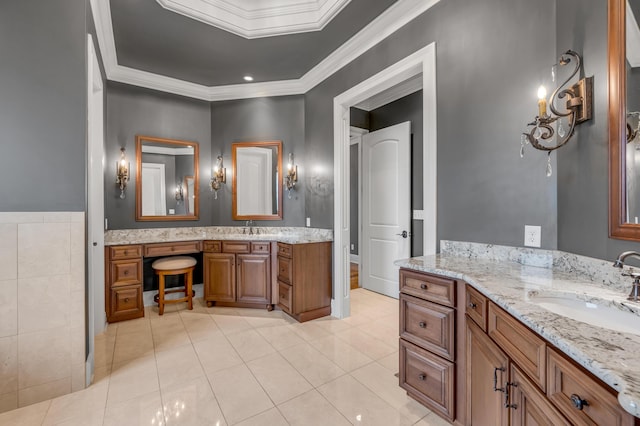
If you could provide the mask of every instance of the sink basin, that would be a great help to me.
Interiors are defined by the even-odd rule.
[[[624,305],[617,305],[613,302],[595,299],[589,297],[589,300],[582,300],[578,294],[559,293],[555,294],[547,293],[529,295],[529,301],[553,313],[595,326],[601,327],[615,331],[633,334],[640,335],[640,312],[636,312]]]

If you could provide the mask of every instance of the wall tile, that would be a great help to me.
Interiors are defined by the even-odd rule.
[[[14,224],[25,223],[43,223],[44,213],[40,212],[0,212],[0,223],[10,223]]]
[[[18,338],[15,336],[0,338],[0,395],[17,391],[18,387],[18,376],[17,372],[18,360]]]
[[[70,309],[77,300],[71,301],[70,284],[70,275],[55,275],[47,277],[18,279],[18,327],[19,333],[23,333],[69,326]]]
[[[84,222],[70,223],[70,263],[71,275],[72,291],[84,291],[85,287],[85,235]]]
[[[2,413],[13,410],[18,408],[18,392],[16,391],[6,394],[0,395],[0,413]]]
[[[18,376],[19,390],[34,386],[44,384],[65,378],[70,378],[71,374],[71,345],[69,328],[65,327],[18,335]]]
[[[48,223],[70,223],[70,219],[71,215],[70,212],[47,212],[43,214],[43,222]]]
[[[70,223],[46,223],[34,224],[18,224],[18,278],[45,277],[53,275],[69,274],[70,270]]]
[[[0,280],[17,279],[17,224],[4,224],[0,223]]]
[[[76,392],[80,390],[85,389],[85,365],[84,361],[78,364],[73,364],[71,368],[71,392]]]
[[[76,365],[80,363],[84,363],[85,359],[85,334],[84,321],[75,325],[72,324],[70,331],[71,337],[71,364]]]
[[[19,390],[18,395],[18,403],[20,407],[22,407],[33,404],[67,394],[71,392],[71,377],[66,377],[55,381]]]
[[[13,279],[13,280],[0,281],[0,337],[13,336],[17,335],[17,280]]]

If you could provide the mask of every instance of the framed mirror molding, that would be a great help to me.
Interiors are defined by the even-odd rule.
[[[198,194],[199,158],[199,146],[197,142],[168,139],[137,135],[136,140],[136,221],[187,221],[199,219],[199,198]]]
[[[261,141],[257,142],[240,142],[232,143],[232,220],[282,220],[283,214],[282,207],[283,203],[282,172],[282,141]]]

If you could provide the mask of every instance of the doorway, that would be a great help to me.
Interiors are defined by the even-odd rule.
[[[436,248],[436,143],[437,139],[436,120],[436,69],[435,44],[434,42],[334,98],[334,256],[333,260],[334,270],[334,298],[332,302],[332,315],[339,318],[347,318],[350,314],[350,208],[349,197],[350,123],[349,108],[400,83],[422,74],[423,100],[423,154],[424,172],[423,179],[424,221],[423,234],[424,246],[423,251],[424,255],[435,254]]]

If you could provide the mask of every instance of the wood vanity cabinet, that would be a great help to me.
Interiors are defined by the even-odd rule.
[[[108,323],[143,317],[144,313],[142,278],[143,265],[142,267],[143,245],[124,245],[120,246],[105,246],[105,309]]]
[[[400,386],[412,397],[443,417],[451,421],[455,420],[455,377],[456,343],[455,338],[456,316],[456,281],[448,278],[400,269],[400,369],[399,376]]]
[[[467,286],[466,304],[466,354],[465,358],[466,380],[466,425],[618,425],[634,425],[634,418],[620,407],[612,390],[552,347],[538,335],[471,287]]]
[[[223,306],[256,307],[265,307],[270,310],[274,307],[271,303],[271,267],[270,242],[229,241],[205,241],[203,258],[204,268],[204,298],[209,308],[215,304]]]
[[[277,242],[277,277],[278,307],[293,317],[299,322],[303,322],[330,315],[331,311],[332,273],[331,261],[332,251],[332,242],[289,244]]]

